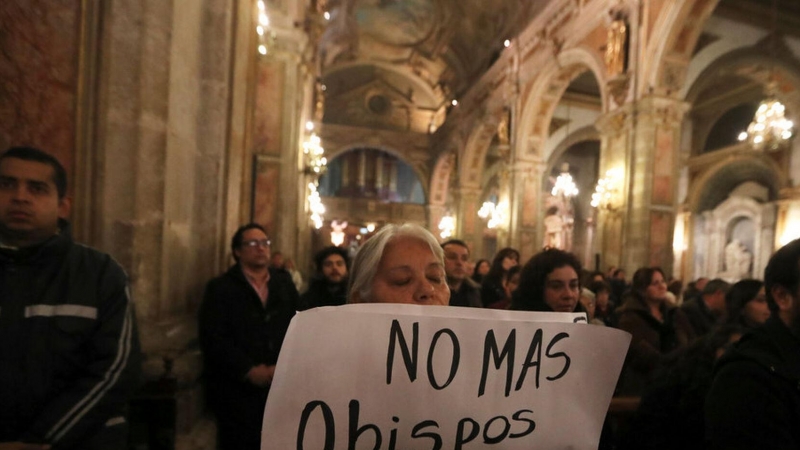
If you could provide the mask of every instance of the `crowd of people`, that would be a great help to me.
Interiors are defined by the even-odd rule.
[[[634,399],[639,409],[626,427],[605,428],[600,448],[710,448],[709,438],[730,446],[730,440],[719,435],[706,433],[719,429],[706,426],[707,414],[720,413],[720,405],[712,404],[708,410],[705,401],[712,387],[717,359],[747,332],[757,329],[775,315],[767,299],[764,281],[746,279],[732,285],[721,279],[698,278],[684,289],[680,281],[670,279],[659,267],[644,267],[637,270],[628,283],[623,269],[612,267],[606,272],[587,272],[574,254],[554,248],[546,248],[521,265],[519,252],[512,248],[500,249],[492,259],[473,262],[469,244],[456,238],[440,243],[429,231],[416,225],[393,225],[389,224],[366,241],[352,262],[344,249],[333,247],[324,248],[314,258],[316,269],[298,303],[298,310],[349,303],[407,303],[531,311],[585,313],[590,324],[617,328],[631,333],[632,340],[615,395]],[[261,254],[263,262],[268,260],[269,246],[247,245],[245,249]],[[273,263],[269,277],[291,278],[289,272]],[[246,434],[235,429],[228,433],[221,429],[221,436],[230,435],[243,439]],[[253,427],[251,445],[255,449],[259,428]],[[274,369],[275,357],[269,357],[262,363]],[[242,367],[238,382],[247,383],[248,379]],[[241,242],[234,240],[231,251],[241,251]],[[241,321],[233,321],[228,326],[239,330],[242,326]],[[255,345],[250,339],[242,338],[241,346]],[[257,291],[255,280],[248,277],[246,282]],[[208,341],[221,342],[222,336],[210,336]],[[214,361],[207,357],[208,370],[213,371]],[[783,281],[795,294],[797,285]],[[268,321],[257,321],[258,327],[269,327]],[[266,236],[258,235],[255,240],[266,243]],[[243,444],[226,448],[245,448]],[[267,318],[269,308],[263,304]]]
[[[575,254],[548,247],[521,264],[519,251],[508,247],[497,252],[491,262],[482,259],[473,264],[469,246],[460,239],[439,242],[426,228],[411,224],[384,226],[361,246],[354,258],[339,247],[326,247],[315,255],[315,274],[305,283],[289,258],[275,251],[264,227],[251,223],[238,228],[229,245],[236,264],[207,284],[198,315],[207,403],[217,418],[219,449],[260,449],[262,415],[287,329],[296,311],[354,303],[396,303],[586,314],[591,326],[617,327],[633,336],[615,394],[637,400],[638,409],[628,428],[605,429],[600,448],[701,449],[799,448],[800,444],[800,260],[800,239],[776,251],[765,269],[763,281],[747,279],[731,284],[721,279],[697,279],[684,289],[657,267],[639,267],[628,284],[623,269],[611,268],[606,273],[585,271]],[[0,155],[0,407],[0,449],[42,450],[47,448],[124,449],[126,403],[138,380],[140,353],[125,272],[107,255],[73,242],[69,236],[66,171],[53,156],[33,148],[13,148]]]

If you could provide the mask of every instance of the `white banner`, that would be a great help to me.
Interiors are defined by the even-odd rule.
[[[373,304],[318,308],[296,314],[287,333],[264,414],[261,450],[352,450],[479,449],[596,449],[605,415],[630,342],[630,334],[615,329],[585,324],[584,314],[545,313],[428,306]]]

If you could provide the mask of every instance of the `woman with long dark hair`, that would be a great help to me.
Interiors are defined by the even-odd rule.
[[[483,279],[487,274],[490,269],[491,265],[489,261],[485,259],[481,259],[476,262],[473,275],[472,273],[472,280],[481,285]]]
[[[505,286],[507,281],[508,270],[512,267],[518,265],[520,256],[518,251],[512,248],[503,248],[495,255],[489,271],[483,279],[481,289],[481,300],[484,307],[496,309],[508,309],[510,303],[510,299],[506,294]]]
[[[619,387],[619,395],[641,395],[645,387],[651,380],[653,372],[670,352],[686,347],[695,337],[692,327],[684,313],[678,308],[666,301],[667,288],[664,273],[659,267],[637,269],[633,277],[631,288],[618,312],[618,328],[631,333],[632,338]]]
[[[727,319],[727,323],[736,324],[743,326],[747,329],[755,328],[766,322],[770,315],[770,311],[768,306],[763,281],[752,279],[744,279],[734,284],[726,294]]]

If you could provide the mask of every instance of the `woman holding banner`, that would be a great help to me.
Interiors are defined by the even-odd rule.
[[[577,258],[572,254],[556,248],[547,248],[530,259],[522,269],[519,286],[512,297],[511,310],[518,310],[552,312],[585,312],[579,301],[581,287],[578,274],[581,273],[581,265]]]
[[[383,227],[363,245],[356,255],[351,270],[348,303],[401,303],[431,305],[449,305],[450,292],[446,280],[444,266],[444,253],[436,238],[427,230],[415,224],[406,224],[400,225],[390,224]]]
[[[663,272],[660,268],[640,268],[633,276],[631,290],[622,307],[618,309],[619,318],[618,327],[632,334],[632,339],[619,385],[618,394],[639,396],[650,382],[653,372],[664,360],[666,356],[672,352],[685,347],[696,337],[686,315],[680,309],[666,302],[666,284]]]

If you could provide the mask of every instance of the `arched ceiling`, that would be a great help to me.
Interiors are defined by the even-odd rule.
[[[321,71],[327,76],[345,67],[352,76],[353,63],[357,61],[356,67],[365,67],[371,64],[391,64],[411,78],[420,78],[434,91],[439,93],[439,102],[443,104],[463,94],[491,65],[502,50],[504,40],[515,37],[550,1],[510,0],[499,1],[473,0],[328,0],[328,7],[331,17],[320,43]]]

